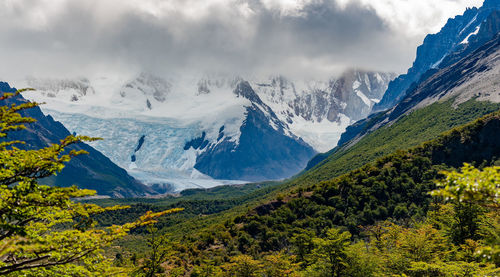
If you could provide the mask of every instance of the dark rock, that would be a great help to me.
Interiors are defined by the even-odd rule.
[[[206,134],[207,133],[203,132],[202,133],[201,137],[200,137],[193,139],[185,144],[184,149],[184,150],[188,150],[191,148],[196,149],[194,150],[203,149],[208,145],[209,141],[204,138],[206,138]]]
[[[299,138],[285,134],[285,126],[268,106],[263,103],[247,82],[243,81],[238,84],[234,92],[240,97],[244,97],[252,101],[252,105],[247,107],[246,118],[240,128],[241,135],[237,143],[228,138],[209,145],[206,151],[200,154],[197,159],[195,168],[201,172],[217,179],[231,179],[253,181],[280,179],[289,177],[303,169],[308,161],[316,153],[312,148]]]
[[[416,60],[406,74],[401,75],[389,84],[389,86],[382,100],[372,108],[373,113],[391,108],[402,100],[407,95],[412,84],[419,81],[424,73],[433,68],[437,67],[446,60],[449,55],[466,47],[461,42],[466,39],[469,34],[473,33],[490,15],[493,12],[500,9],[500,1],[496,0],[487,0],[481,8],[477,8],[467,9],[464,14],[449,20],[439,33],[428,35],[425,39],[422,45],[418,47]],[[449,66],[451,62],[445,62],[444,67]],[[492,27],[485,26],[485,29],[495,29]],[[479,33],[476,37],[482,37]],[[469,53],[474,49],[470,48]],[[486,42],[483,39],[482,43]]]

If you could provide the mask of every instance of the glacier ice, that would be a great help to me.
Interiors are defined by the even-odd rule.
[[[262,111],[269,120],[269,125],[276,130],[282,125],[286,136],[299,137],[319,152],[325,152],[336,146],[341,134],[356,118],[368,115],[370,106],[381,99],[392,74],[351,71],[337,79],[333,78],[324,81],[292,81],[280,75],[261,80],[250,80],[249,84],[258,96],[260,103],[244,97],[238,97],[234,92],[237,85],[244,80],[240,77],[221,76],[196,78],[192,77],[176,79],[161,78],[149,73],[142,73],[130,79],[108,78],[65,80],[50,79],[46,80],[30,79],[28,83],[39,91],[24,95],[27,99],[47,103],[40,108],[66,126],[71,132],[103,138],[103,140],[91,143],[94,147],[139,180],[152,186],[160,187],[167,191],[177,191],[189,188],[204,188],[226,184],[241,184],[246,180],[215,180],[194,169],[198,157],[205,149],[184,149],[186,143],[205,134],[205,138],[212,146],[227,140],[238,145],[241,133],[240,129],[246,117],[246,108],[253,105]],[[142,146],[138,147],[140,137],[144,137]]]

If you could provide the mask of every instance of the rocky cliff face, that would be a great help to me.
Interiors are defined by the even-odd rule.
[[[238,96],[250,100],[251,104],[246,109],[246,116],[240,128],[241,132],[238,142],[233,141],[230,137],[207,145],[207,149],[197,157],[195,168],[201,172],[218,179],[231,179],[257,181],[286,178],[295,174],[304,168],[308,160],[316,153],[313,148],[297,137],[289,132],[287,125],[279,120],[269,106],[263,103],[247,81],[241,81],[233,92]],[[223,128],[221,128],[219,138],[224,137]],[[204,147],[202,142],[199,147]]]
[[[336,79],[330,79],[325,82],[315,82],[295,83],[281,76],[271,78],[268,82],[255,84],[256,91],[268,105],[273,106],[282,119],[289,123],[293,122],[295,117],[300,117],[308,121],[316,122],[327,121],[334,122],[340,120],[340,115],[344,114],[352,120],[358,120],[367,116],[375,103],[379,102],[383,96],[389,82],[395,77],[394,74],[351,70],[346,72]]]
[[[372,115],[349,126],[342,135],[338,145],[343,145],[349,142],[353,143],[362,136],[396,120],[401,116],[411,111],[443,99],[455,98],[456,105],[470,99],[500,102],[499,87],[497,81],[500,68],[498,61],[498,35],[500,31],[500,0],[486,0],[481,8],[468,9],[463,15],[450,19],[438,34],[428,36],[417,52],[417,58],[412,68],[409,69],[408,74],[402,75],[391,82],[381,102],[373,107],[373,111],[392,108],[384,112],[373,113]]]
[[[500,73],[500,33],[497,33],[495,37],[463,57],[457,62],[447,67],[440,69],[436,69],[427,72],[427,76],[420,83],[416,84],[408,91],[408,95],[393,108],[387,111],[378,113],[349,127],[340,140],[339,145],[347,143],[353,143],[359,138],[385,125],[390,124],[409,112],[429,105],[438,101],[453,100],[455,105],[459,105],[471,99],[479,101],[488,101],[500,103],[500,84],[497,79]],[[458,58],[468,51],[454,53]],[[494,16],[492,20],[498,17]]]
[[[486,0],[481,8],[474,8],[466,10],[464,14],[449,20],[439,33],[428,35],[425,39],[422,45],[418,47],[416,60],[406,74],[401,75],[389,84],[389,86],[382,100],[373,106],[373,112],[376,112],[388,109],[401,101],[408,93],[414,83],[418,83],[428,70],[445,67],[451,65],[450,61],[442,65],[445,60],[456,51],[460,51],[470,43],[473,44],[476,40],[481,42],[474,45],[478,45],[485,42],[481,37],[483,32],[489,28],[488,24],[484,24],[488,17],[495,11],[500,9],[500,0]]]
[[[332,78],[325,81],[294,82],[282,76],[273,77],[266,81],[253,83],[253,87],[265,103],[270,106],[280,120],[288,124],[292,132],[303,139],[321,153],[327,151],[336,145],[341,133],[351,123],[364,118],[370,113],[371,109],[382,97],[389,83],[395,76],[394,74],[353,70],[346,72],[337,78]]]

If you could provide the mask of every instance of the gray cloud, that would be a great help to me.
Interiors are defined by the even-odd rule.
[[[0,3],[0,78],[19,78],[27,75],[44,76],[87,76],[91,74],[125,73],[146,70],[164,73],[189,74],[193,72],[214,72],[249,75],[284,74],[309,78],[321,75],[334,75],[348,67],[400,72],[406,69],[414,57],[415,49],[425,34],[395,27],[387,17],[387,11],[360,0],[344,1],[314,0],[291,1],[269,0],[142,0],[89,0],[85,1],[69,0],[5,0],[4,7]],[[295,3],[286,7],[283,3]]]

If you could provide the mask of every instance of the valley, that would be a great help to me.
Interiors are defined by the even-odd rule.
[[[89,23],[109,27],[116,18],[122,24],[138,13],[142,17],[122,26],[128,36],[111,44],[121,46],[106,54],[116,59],[104,66],[94,67],[97,71],[78,70],[84,77],[75,77],[74,71],[58,75],[42,71],[0,84],[0,276],[122,276],[263,277],[400,276],[413,277],[500,276],[500,0],[482,0],[472,6],[459,2],[417,2],[325,1],[230,2],[223,1],[212,11],[212,1],[205,2],[210,21],[189,2],[140,4],[131,0],[113,17],[102,19],[98,13]],[[412,52],[413,63],[402,74],[390,73],[391,63],[401,63],[402,41],[423,30],[426,35]],[[460,13],[439,24],[417,18],[431,13],[436,19],[445,13],[440,7],[460,7]],[[208,54],[210,71],[203,73],[203,58],[193,52]],[[121,62],[120,54],[126,57],[127,70],[108,70]],[[98,29],[113,41],[120,30]],[[64,51],[66,45],[53,40],[56,51]],[[234,73],[217,73],[218,66],[226,67]],[[388,56],[379,45],[380,41],[393,52]],[[211,49],[213,44],[225,51],[222,56]],[[80,6],[59,6],[60,13]],[[150,60],[162,61],[167,55],[169,63],[158,65]],[[148,66],[137,66],[134,55]],[[199,67],[181,68],[193,62]],[[224,35],[215,32],[223,25]],[[433,23],[436,32],[427,34]],[[327,41],[327,49],[319,49]]]

